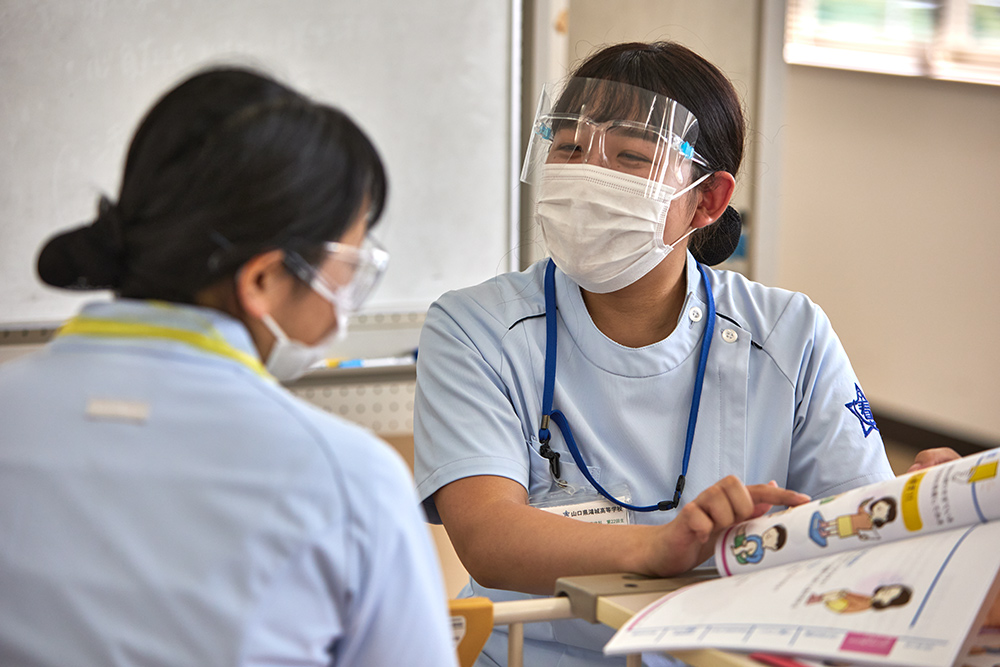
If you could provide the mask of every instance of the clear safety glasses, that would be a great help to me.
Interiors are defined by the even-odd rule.
[[[295,251],[286,251],[285,263],[297,277],[311,286],[315,291],[335,305],[351,313],[356,312],[372,293],[387,268],[390,254],[371,237],[367,237],[360,247],[334,242],[324,243],[326,254],[316,266],[309,264]]]
[[[544,87],[533,124],[521,178],[526,183],[537,183],[547,164],[586,164],[603,167],[647,179],[652,186],[660,185],[681,186],[690,175],[692,163],[708,169],[708,165],[693,148],[698,135],[698,122],[692,113],[675,101],[647,90],[612,81],[572,77],[560,92],[550,85]]]

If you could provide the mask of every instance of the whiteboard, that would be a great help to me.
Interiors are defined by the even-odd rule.
[[[97,293],[71,293],[42,286],[34,271],[39,246],[56,231],[92,220],[100,193],[116,198],[127,144],[142,115],[159,96],[180,79],[209,64],[230,63],[257,67],[311,96],[344,110],[372,136],[387,165],[390,182],[389,206],[375,233],[392,254],[390,269],[366,312],[421,312],[444,291],[480,282],[516,266],[516,176],[516,108],[519,104],[518,0],[475,2],[462,0],[109,0],[0,0],[0,326],[62,322]]]

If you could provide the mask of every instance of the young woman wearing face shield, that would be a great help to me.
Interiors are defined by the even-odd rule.
[[[381,160],[371,142],[348,117],[255,71],[217,67],[194,75],[167,93],[148,113],[132,139],[117,203],[102,197],[95,222],[53,237],[38,256],[40,278],[57,288],[114,290],[116,299],[86,305],[42,351],[0,366],[0,663],[46,665],[421,664],[429,667],[454,663],[440,574],[405,464],[390,448],[369,433],[301,402],[277,383],[301,374],[328,352],[330,341],[345,333],[346,317],[363,302],[386,267],[388,256],[368,235],[383,210],[387,184]]]
[[[626,571],[662,577],[679,574],[706,561],[719,530],[778,505],[793,505],[892,476],[860,385],[825,314],[803,295],[762,286],[733,273],[708,269],[733,253],[740,234],[739,216],[728,206],[742,157],[745,124],[734,88],[717,68],[679,44],[657,43],[613,45],[586,60],[558,92],[542,94],[521,179],[537,186],[536,214],[550,257],[520,273],[499,276],[481,285],[445,295],[430,309],[421,339],[415,412],[416,481],[430,519],[443,523],[472,579],[465,593],[504,600],[551,593],[556,577]],[[600,652],[611,631],[578,620],[526,625],[525,665],[615,665]],[[506,664],[506,636],[499,630],[490,638],[480,664]]]

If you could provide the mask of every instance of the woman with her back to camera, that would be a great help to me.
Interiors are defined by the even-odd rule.
[[[365,134],[345,115],[252,70],[222,67],[197,73],[167,93],[146,115],[130,144],[117,203],[102,198],[95,222],[53,237],[39,255],[38,272],[49,285],[74,289],[112,289],[115,300],[86,305],[41,352],[0,365],[0,663],[6,666],[79,665],[453,665],[442,579],[405,463],[374,435],[298,400],[279,385],[323,358],[384,271],[388,257],[368,235],[384,208],[387,186],[381,159]]]
[[[552,594],[557,577],[629,571],[658,577],[678,575],[706,561],[720,530],[779,505],[794,505],[893,476],[855,373],[825,314],[804,295],[756,284],[735,273],[707,268],[730,256],[740,235],[740,218],[729,206],[743,154],[745,131],[740,102],[730,82],[714,65],[677,43],[610,45],[583,61],[560,90],[544,92],[531,133],[522,179],[537,186],[537,217],[551,260],[443,296],[429,310],[420,341],[415,407],[416,481],[430,520],[442,523],[473,580],[463,593],[505,600]],[[525,665],[572,667],[625,663],[601,655],[611,629],[572,619],[525,626]],[[499,627],[488,642],[479,665],[506,665],[506,634]]]

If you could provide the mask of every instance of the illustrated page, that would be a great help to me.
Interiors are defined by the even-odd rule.
[[[722,577],[785,563],[812,558],[1000,518],[1000,480],[998,476],[999,449],[992,449],[948,463],[780,511],[729,528],[716,544],[715,561]]]
[[[605,647],[606,654],[709,647],[751,652],[787,653],[808,658],[836,658],[855,664],[905,665],[910,667],[951,665],[955,661],[980,607],[1000,586],[1000,522],[991,522],[873,546],[704,582],[670,593],[634,616]]]

